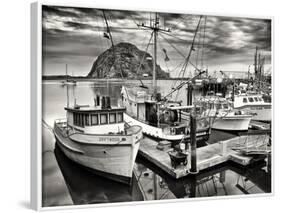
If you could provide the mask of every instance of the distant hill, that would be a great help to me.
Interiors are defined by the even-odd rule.
[[[94,62],[90,71],[87,77],[98,78],[107,78],[105,77],[114,78],[120,78],[123,76],[124,78],[135,79],[143,77],[144,75],[150,77],[152,76],[153,65],[153,61],[152,56],[148,53],[139,49],[134,45],[130,43],[121,42],[114,46],[114,50],[113,52],[113,46],[98,56],[98,57]],[[156,72],[157,74],[157,78],[161,79],[165,79],[169,78],[169,73],[164,72],[158,64],[157,66]],[[142,60],[144,56],[143,64],[140,66]]]

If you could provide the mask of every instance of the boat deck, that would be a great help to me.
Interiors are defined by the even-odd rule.
[[[246,166],[252,163],[254,159],[252,156],[247,156],[238,151],[234,151],[235,147],[240,147],[246,143],[249,145],[259,143],[263,143],[267,142],[269,138],[268,135],[251,135],[249,136],[240,136],[203,147],[197,148],[197,170],[200,171],[222,163],[228,161],[232,161],[239,164],[243,166]],[[153,140],[148,138],[144,138],[140,143],[139,154],[141,156],[155,165],[173,177],[177,179],[189,175],[190,163],[188,159],[188,166],[180,165],[175,169],[172,167],[168,151],[172,150],[172,149],[164,151],[158,150],[156,147],[158,143]]]

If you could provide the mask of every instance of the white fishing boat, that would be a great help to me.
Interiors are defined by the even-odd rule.
[[[164,103],[153,98],[153,96],[145,89],[137,88],[131,88],[123,86],[121,92],[122,97],[121,104],[126,108],[126,112],[124,115],[124,120],[130,125],[138,125],[142,127],[143,133],[155,139],[160,140],[166,140],[171,141],[178,142],[184,139],[190,140],[190,123],[188,114],[193,107],[194,106],[181,105],[181,102],[174,102],[172,101]],[[207,139],[209,135],[210,131],[208,119],[198,119],[197,126],[197,131],[196,133],[197,139]]]
[[[266,122],[271,122],[272,116],[272,106],[271,102],[266,102],[264,98],[271,99],[271,95],[266,96],[265,94],[269,93],[271,90],[271,84],[266,81],[266,77],[264,72],[264,68],[265,58],[259,52],[257,46],[254,61],[254,65],[255,75],[253,85],[245,84],[243,89],[238,87],[238,90],[234,91],[233,97],[232,97],[235,110],[236,109],[247,111],[254,115],[252,119],[254,120]]]
[[[232,131],[244,131],[248,130],[249,124],[251,120],[252,116],[252,115],[241,110],[234,110],[232,106],[232,102],[224,98],[220,97],[212,96],[214,97],[207,96],[205,97],[201,97],[197,99],[196,104],[196,105],[201,106],[202,111],[203,109],[202,115],[210,118],[211,127],[214,129]]]
[[[265,102],[261,94],[254,94],[246,93],[244,94],[234,95],[234,100],[233,104],[235,109],[246,111],[253,114],[252,120],[253,119],[254,120],[267,122],[271,122],[272,116],[272,108],[271,103]]]
[[[161,91],[157,88],[157,38],[159,32],[165,32],[169,33],[171,31],[160,27],[158,14],[155,12],[155,19],[151,20],[150,25],[143,24],[137,26],[143,28],[152,30],[151,40],[154,37],[153,46],[153,64],[152,77],[153,75],[152,83],[152,87],[148,88],[140,79],[141,86],[134,85],[133,87],[126,86],[122,86],[121,93],[122,99],[120,104],[126,108],[126,112],[124,115],[124,120],[130,125],[138,125],[142,127],[143,133],[157,140],[167,140],[176,143],[185,140],[190,140],[190,122],[189,116],[184,116],[182,115],[189,115],[189,112],[194,108],[189,105],[183,105],[181,101],[177,101],[170,96],[175,92],[179,92],[180,89],[189,84],[204,72],[199,70],[199,74],[188,81],[182,81],[177,86],[175,85],[168,94],[161,95]],[[205,139],[209,137],[210,131],[210,127],[207,119],[203,118],[201,119],[197,119],[196,135],[197,139]],[[191,54],[194,49],[195,38],[198,31],[202,16],[201,15],[194,33],[194,37],[189,52],[184,61],[181,71],[180,72],[183,77],[191,55]],[[169,61],[166,50],[164,48],[163,50],[166,56],[164,60]],[[146,48],[146,50],[150,44],[150,40]],[[142,62],[141,62],[139,67],[141,67]]]
[[[107,178],[126,183],[130,183],[131,178],[136,157],[142,137],[142,127],[134,125],[125,128],[124,115],[126,108],[110,106],[110,97],[103,97],[100,105],[100,99],[98,95],[94,106],[81,106],[75,105],[72,107],[66,107],[67,116],[66,119],[60,119],[55,121],[54,126],[54,133],[59,147],[67,157],[75,162],[100,174]]]

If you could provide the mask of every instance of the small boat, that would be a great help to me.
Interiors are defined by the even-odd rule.
[[[72,79],[69,79],[68,70],[68,66],[66,63],[66,80],[65,80],[61,82],[63,86],[72,85],[74,85],[74,87],[77,83],[77,81]],[[73,77],[73,73],[72,71],[72,75]]]
[[[234,95],[234,102],[233,100],[234,108],[237,109],[252,112],[253,116],[252,120],[254,120],[266,122],[271,122],[272,116],[272,112],[271,107],[272,109],[271,103],[267,102],[265,102],[263,97],[262,94],[252,93],[254,94],[247,93],[243,93],[245,94]]]
[[[210,97],[206,96],[205,97],[201,97],[197,99],[196,104],[197,105],[202,107],[202,115],[210,118],[210,122],[213,129],[232,131],[244,131],[248,130],[249,124],[251,120],[252,116],[252,115],[241,110],[234,110],[230,101],[225,98],[214,96]]]
[[[75,104],[74,107],[66,107],[65,109],[67,113],[66,119],[59,119],[54,122],[54,133],[59,147],[68,158],[81,165],[107,178],[129,184],[131,180],[134,165],[136,157],[142,137],[142,128],[139,126],[125,126],[124,117],[125,108],[110,106],[110,97],[102,97],[100,105],[100,96],[96,97],[94,106],[80,106]]]

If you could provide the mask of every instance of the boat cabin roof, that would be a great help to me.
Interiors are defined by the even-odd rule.
[[[103,108],[100,106],[77,106],[75,107],[65,107],[65,110],[71,112],[89,113],[112,112],[125,112],[126,108],[124,107],[111,106],[111,108]]]
[[[239,102],[248,103],[253,103],[257,102],[260,103],[264,103],[264,98],[263,100],[262,95],[256,95],[253,94],[249,95],[243,95],[235,96],[235,100]]]
[[[167,108],[171,110],[178,110],[191,109],[195,106],[191,105],[189,106],[168,106]]]

